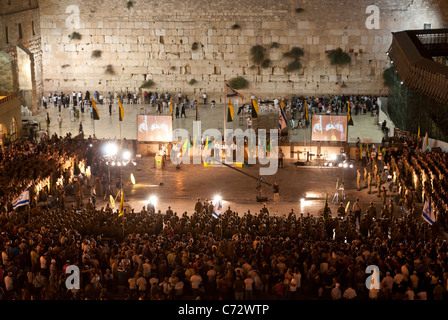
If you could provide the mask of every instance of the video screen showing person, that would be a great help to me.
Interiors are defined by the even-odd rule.
[[[172,142],[172,116],[138,115],[137,122],[138,130],[137,137],[138,141],[149,141]]]
[[[311,140],[316,141],[334,141],[332,142],[347,141],[347,116],[319,115],[312,115],[312,125]]]

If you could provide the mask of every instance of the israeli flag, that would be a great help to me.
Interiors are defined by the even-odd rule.
[[[422,215],[423,219],[427,221],[430,225],[434,224],[435,220],[435,215],[430,202],[428,198],[425,198],[425,201],[424,206],[422,211]]]
[[[13,209],[17,209],[16,208],[30,203],[29,188],[27,188],[13,203]]]
[[[222,200],[220,200],[216,202],[214,206],[212,215],[216,218],[220,218],[219,217],[222,211]]]

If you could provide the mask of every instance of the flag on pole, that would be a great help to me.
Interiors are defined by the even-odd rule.
[[[19,197],[14,200],[13,205],[13,209],[15,209],[19,207],[30,203],[30,201],[29,188],[27,188]]]
[[[284,99],[280,100],[281,109],[284,110],[285,108],[285,104],[283,100]]]
[[[423,207],[422,214],[423,219],[432,225],[435,221],[435,214],[432,207],[429,199],[427,198],[425,198],[425,202]]]
[[[361,143],[360,150],[360,159],[364,158],[363,157],[362,155],[363,151],[363,147]]]
[[[351,125],[353,126],[354,124],[353,125],[353,120],[351,114],[350,101],[348,101],[348,123],[346,124]]]
[[[233,89],[225,82],[226,90],[226,97],[228,98],[241,97],[239,98],[244,99],[244,96]]]
[[[287,128],[287,122],[285,113],[282,107],[279,110],[279,129],[280,131],[286,128]]]
[[[305,118],[308,122],[309,120],[308,111],[308,107],[306,99],[305,102]]]
[[[222,201],[221,199],[217,201],[214,205],[213,211],[212,213],[213,217],[218,218],[219,218],[222,211]]]
[[[189,139],[186,139],[186,140],[183,145],[182,148],[182,153],[185,154],[188,152],[191,146],[190,141],[189,143]]]
[[[228,109],[227,122],[232,122],[233,120],[233,116],[234,112],[233,107],[231,104],[230,99],[229,98]]]
[[[258,104],[254,99],[250,100],[252,101],[252,118],[258,118],[259,111]]]
[[[418,123],[418,132],[417,133],[419,139],[420,137],[420,123]]]
[[[196,115],[195,120],[198,121],[198,117],[199,105],[199,98],[197,98],[196,101],[197,102],[196,109]]]
[[[346,212],[347,212],[350,204],[350,202],[349,200],[346,206],[345,211]]]
[[[94,100],[92,97],[91,102],[92,100],[93,114],[93,118],[94,120],[98,120],[100,119],[99,114]]]
[[[173,107],[172,98],[170,98],[170,115],[173,116]]]
[[[122,98],[118,97],[119,109],[119,121],[123,121],[124,113],[124,109],[122,104],[121,99]]]
[[[121,197],[120,204],[119,213],[119,217],[123,215],[124,213],[124,199],[123,190],[121,190]]]
[[[113,196],[111,194],[110,196],[110,200],[111,208],[113,208],[114,210],[115,206],[115,201]]]

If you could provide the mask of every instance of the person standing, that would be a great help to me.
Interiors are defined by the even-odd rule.
[[[47,126],[47,132],[49,132],[49,128],[51,121],[50,117],[48,113],[47,111],[45,119]]]
[[[278,181],[274,182],[273,188],[274,198],[274,204],[279,204],[279,186],[277,182]]]
[[[80,121],[79,126],[79,131],[78,129],[79,133],[83,132],[83,128],[82,121]]]
[[[285,156],[281,148],[280,148],[279,152],[278,161],[278,167],[283,168],[284,168],[284,158]]]
[[[369,188],[368,194],[371,194],[373,181],[372,182],[373,178],[372,180],[372,175],[369,171],[367,179],[368,183],[366,184],[368,184],[368,188]]]
[[[359,198],[357,198],[355,203],[353,205],[353,209],[355,220],[355,224],[357,219],[359,224],[360,224],[361,214],[362,209],[360,204],[359,202]]]
[[[203,104],[206,105],[207,99],[207,95],[205,91],[203,94]]]
[[[186,114],[185,107],[187,103],[183,103],[182,106],[181,112],[181,116],[180,116],[182,119],[182,116],[185,116],[186,119]]]
[[[361,178],[362,176],[359,168],[357,171],[357,190],[360,191],[361,187],[360,188]]]
[[[112,102],[113,101],[109,100],[109,113],[110,117],[112,114]]]
[[[62,119],[61,114],[59,114],[57,119],[59,126],[60,129],[62,125]]]

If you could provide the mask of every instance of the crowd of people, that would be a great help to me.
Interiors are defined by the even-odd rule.
[[[2,299],[148,299],[152,300],[181,299],[377,299],[407,300],[445,299],[448,286],[448,249],[445,241],[439,239],[435,228],[422,220],[416,209],[403,216],[397,214],[379,215],[373,206],[356,208],[333,215],[327,212],[323,217],[292,211],[283,215],[271,214],[265,205],[257,212],[235,212],[229,207],[216,219],[212,214],[213,206],[210,202],[199,199],[195,205],[181,213],[173,212],[169,206],[164,213],[147,206],[121,215],[108,205],[100,208],[94,205],[95,192],[90,197],[78,198],[79,190],[97,189],[101,197],[105,190],[101,181],[104,174],[96,158],[101,141],[93,139],[74,139],[69,135],[63,138],[54,135],[38,141],[24,141],[10,146],[1,152],[2,204],[0,219],[1,235],[0,295]],[[446,212],[444,178],[446,153],[420,152],[410,143],[400,150],[387,150],[383,161],[389,166],[399,189],[397,202],[406,195],[400,192],[405,186],[416,194],[421,190],[422,198],[429,197],[438,211],[437,220],[440,225]],[[11,203],[27,186],[46,177],[63,178],[65,185],[78,185],[72,197],[64,195],[64,189],[56,188],[53,180],[48,187],[32,197],[31,206],[12,210]],[[74,265],[80,269],[80,288],[67,289],[67,268]],[[378,266],[380,287],[366,286],[366,268],[372,265]],[[91,179],[76,179],[81,175],[77,164],[84,160],[92,167]],[[64,199],[53,205],[41,205],[50,194]],[[69,169],[59,167],[68,157],[77,159]],[[420,190],[416,184],[420,177],[424,181]],[[376,164],[377,159],[367,165]]]

